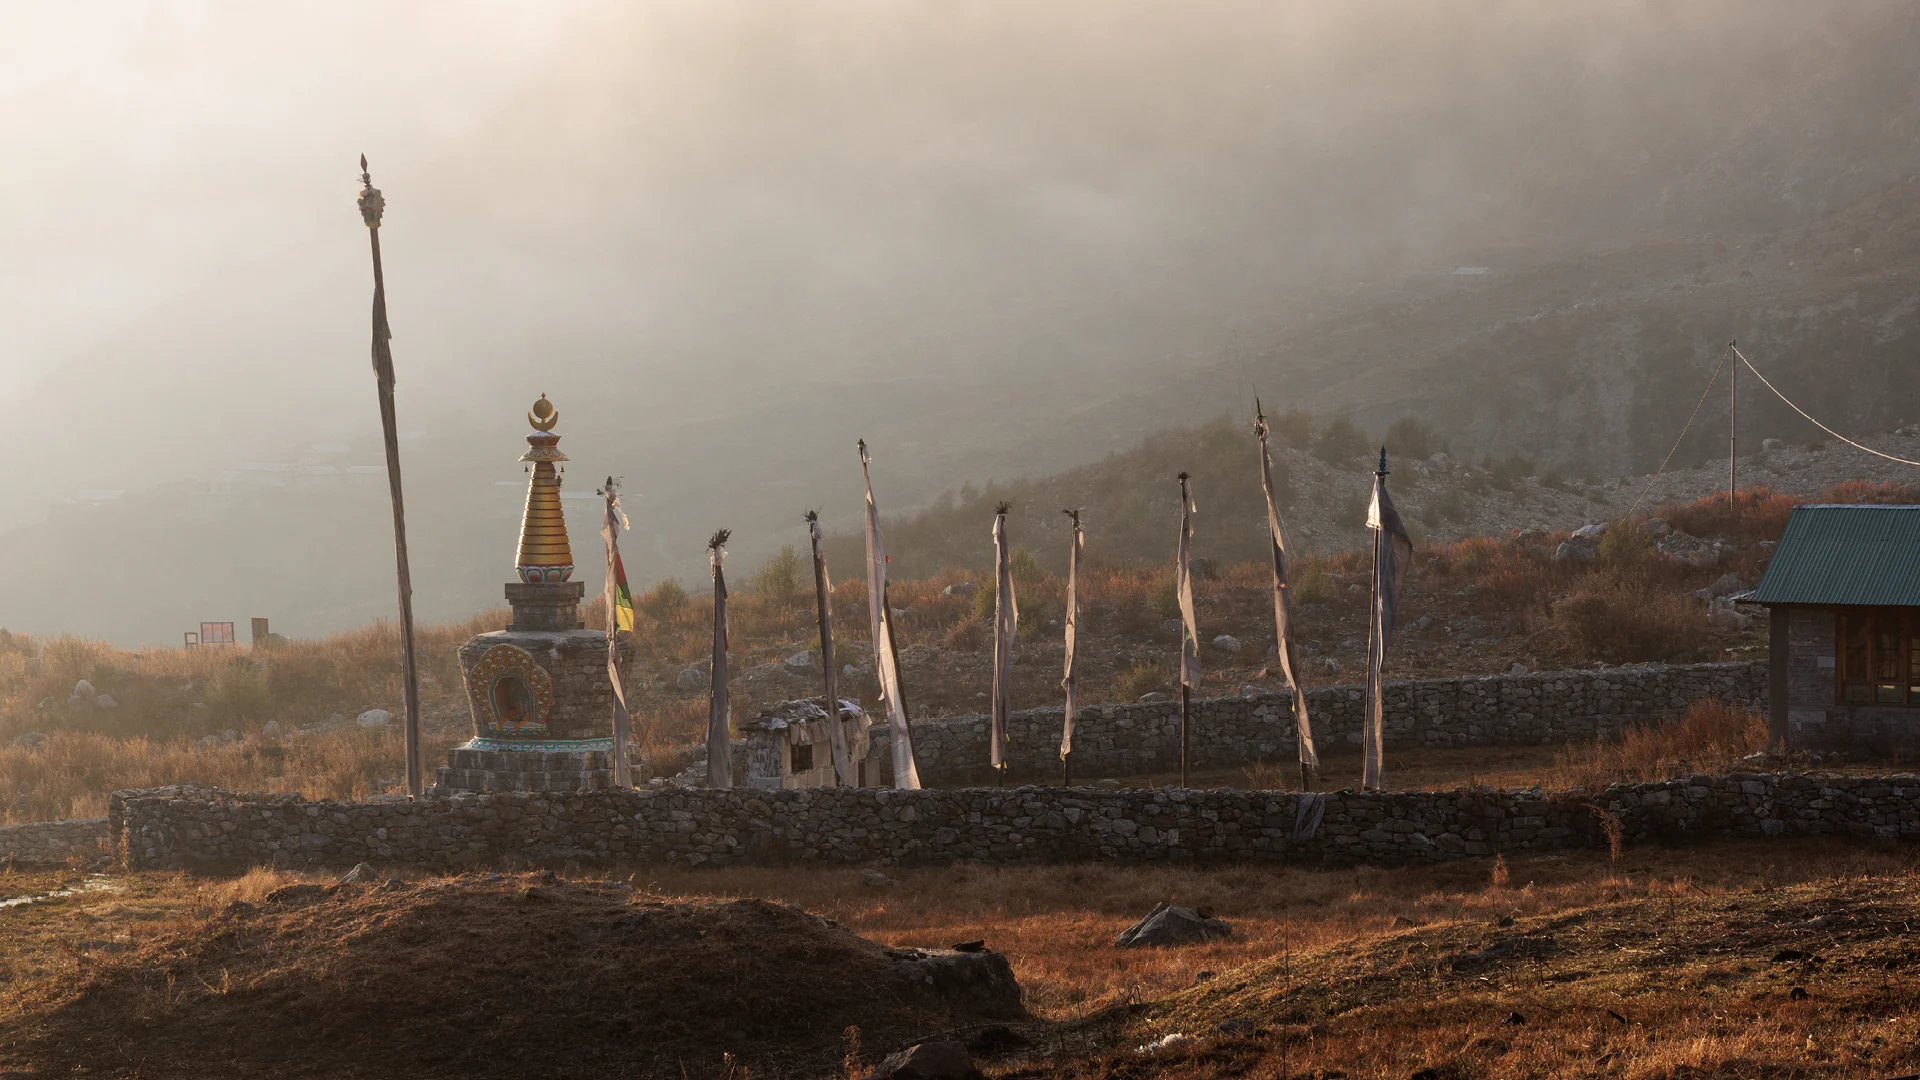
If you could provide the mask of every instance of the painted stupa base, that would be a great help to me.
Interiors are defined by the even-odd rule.
[[[457,650],[474,723],[474,739],[449,751],[447,765],[438,771],[441,791],[579,791],[613,786],[611,767],[613,694],[608,678],[606,633],[583,628],[577,609],[585,588],[579,582],[511,583],[504,588],[514,615],[508,629],[476,636]]]
[[[435,791],[440,794],[521,791],[549,791],[558,792],[601,790],[615,787],[611,739],[565,740],[508,742],[486,739],[476,739],[448,751],[448,764],[439,768]],[[630,765],[634,785],[644,784],[646,777],[643,765]]]

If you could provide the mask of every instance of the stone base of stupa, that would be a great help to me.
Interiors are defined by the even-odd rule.
[[[557,741],[508,747],[489,740],[476,740],[448,751],[448,764],[439,768],[434,791],[439,794],[521,791],[574,792],[615,788],[611,739]],[[643,786],[647,777],[644,764],[629,760],[635,786]]]

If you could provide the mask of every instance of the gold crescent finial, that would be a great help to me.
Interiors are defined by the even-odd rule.
[[[557,410],[543,393],[527,416],[532,429],[543,432],[551,431],[557,423],[558,417]]]

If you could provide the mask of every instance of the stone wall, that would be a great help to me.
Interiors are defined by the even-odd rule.
[[[1384,687],[1385,742],[1391,747],[1549,744],[1616,736],[1629,724],[1677,716],[1696,700],[1713,699],[1764,710],[1767,698],[1767,664],[1763,661],[1675,666],[1658,665],[1389,682]],[[1082,706],[1075,730],[1074,774],[1086,778],[1134,774],[1177,766],[1179,754],[1179,706],[1175,701]],[[1191,703],[1190,755],[1196,767],[1231,766],[1268,758],[1295,759],[1296,751],[1289,699],[1282,693],[1205,699]],[[915,721],[912,735],[923,784],[951,787],[987,777],[989,717],[977,715]],[[1010,754],[1016,776],[1056,776],[1063,709],[1057,706],[1013,712],[1009,726]],[[1308,707],[1319,748],[1360,746],[1365,687],[1356,685],[1309,688]],[[876,726],[874,757],[890,763],[887,730]]]
[[[0,863],[11,861],[45,863],[63,863],[73,858],[90,859],[107,851],[108,818],[64,820],[0,826]]]
[[[1796,748],[1862,750],[1907,761],[1920,755],[1920,708],[1895,706],[1838,704],[1837,699],[1837,626],[1833,608],[1789,608],[1787,646],[1788,740]]]
[[[509,793],[350,803],[186,788],[116,793],[110,801],[111,829],[130,869],[347,866],[362,860],[440,867],[485,866],[506,860],[553,864],[577,861],[689,866],[842,863],[1259,861],[1302,865],[1405,862],[1607,845],[1600,807],[1616,817],[1626,843],[1717,836],[1828,836],[1920,840],[1920,775],[1874,778],[1736,774],[1611,787],[1598,795],[1462,789],[1451,793],[1300,793],[1233,790],[1047,788],[718,790],[671,788],[555,794]],[[1303,827],[1316,800],[1321,811],[1316,827]]]

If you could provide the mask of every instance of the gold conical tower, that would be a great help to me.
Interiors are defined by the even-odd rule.
[[[521,460],[533,464],[516,561],[516,571],[521,581],[528,583],[555,583],[569,581],[574,568],[560,497],[560,480],[556,465],[568,459],[557,447],[560,436],[551,432],[558,419],[557,411],[543,393],[527,417],[534,430],[528,437],[529,449]]]

